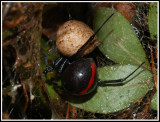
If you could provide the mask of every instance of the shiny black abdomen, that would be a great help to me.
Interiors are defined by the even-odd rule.
[[[85,94],[87,93],[94,88],[97,84],[97,75],[96,66],[94,60],[91,58],[82,58],[80,59],[75,61],[67,67],[63,73],[62,74],[62,83],[64,87],[64,89],[68,91],[73,94]],[[85,90],[88,92],[83,92],[83,90]],[[93,84],[91,85],[90,86],[89,88],[89,83],[90,84]],[[94,64],[94,68],[93,66]],[[88,91],[87,89],[88,87]]]

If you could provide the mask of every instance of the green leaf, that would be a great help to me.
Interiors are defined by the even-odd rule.
[[[148,20],[149,24],[149,29],[151,37],[153,40],[157,40],[157,36],[156,38],[157,34],[157,26],[158,28],[157,23],[157,14],[158,16],[157,11],[157,2],[152,2],[154,3],[150,3],[150,7]]]
[[[46,83],[46,88],[47,86],[48,93],[50,97],[51,101],[55,99],[54,98],[58,95],[57,94],[54,89],[53,86],[54,85],[50,85]]]
[[[140,64],[145,61],[146,63],[144,64],[148,66],[149,64],[148,60],[145,58],[146,56],[145,52],[138,38],[129,22],[125,18],[122,14],[116,11],[116,10],[112,8],[108,8],[102,7],[103,8],[99,8],[95,16],[94,23],[94,30],[97,30],[104,21],[113,13],[115,14],[109,19],[109,20],[102,28],[98,34],[97,33],[98,40],[102,42],[102,43],[99,47],[100,51],[107,57],[113,61],[118,63],[125,64],[132,64],[137,65],[135,64]]]
[[[85,110],[88,111],[95,113],[102,113],[104,114],[116,112],[124,109],[130,106],[130,104],[137,102],[137,101],[139,98],[143,98],[146,93],[152,88],[154,84],[152,81],[152,73],[144,68],[141,68],[135,72],[131,77],[126,80],[124,85],[117,85],[109,84],[105,86],[98,86],[97,91],[94,95],[90,96],[82,96],[74,97],[70,98],[70,101],[69,101],[72,105]],[[104,80],[110,80],[122,78],[126,77],[129,74],[137,68],[137,66],[131,65],[115,65],[113,66],[107,66],[99,69],[98,72],[99,79]],[[83,99],[87,99],[87,98],[89,99],[83,102],[79,102]]]
[[[153,97],[151,101],[150,107],[155,110],[157,110],[157,92],[156,92]]]
[[[149,61],[145,58],[146,56],[145,52],[142,47],[140,42],[130,24],[121,14],[114,9],[110,8],[105,8],[103,7],[98,10],[95,16],[94,23],[94,30],[97,30],[106,19],[113,13],[114,14],[97,35],[98,39],[103,43],[99,47],[100,51],[110,59],[118,63],[120,63],[123,65],[117,64],[119,65],[109,66],[103,67],[98,70],[98,75],[100,80],[111,80],[123,78],[127,76],[137,68],[137,64],[141,64],[145,60],[145,64],[143,68],[142,67],[126,80],[124,84],[107,84],[104,86],[98,86],[96,91],[92,94],[81,96],[69,96],[67,99],[72,105],[90,112],[97,113],[102,113],[104,114],[116,112],[124,109],[128,107],[133,103],[136,103],[139,98],[143,98],[149,90],[151,90],[154,84],[152,81],[152,73],[144,67],[149,66]],[[132,65],[125,65],[130,64]]]

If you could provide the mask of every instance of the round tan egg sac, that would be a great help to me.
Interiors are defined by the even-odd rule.
[[[57,38],[56,43],[59,50],[63,55],[67,56],[71,56],[77,52],[85,43],[94,33],[92,29],[89,26],[82,22],[75,20],[71,20],[66,22],[61,26],[60,27],[57,32]],[[97,38],[95,37],[92,42],[87,45],[87,49],[83,50],[84,54],[82,54],[82,56],[91,52],[97,46],[95,46]]]

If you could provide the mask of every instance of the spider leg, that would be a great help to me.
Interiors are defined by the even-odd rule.
[[[145,62],[142,63],[142,64],[137,67],[138,68],[134,70],[134,71],[124,78],[115,80],[109,80],[103,81],[99,80],[98,82],[99,84],[112,83],[120,83],[124,81],[137,71]]]
[[[44,61],[46,68],[47,69],[43,71],[44,74],[48,74],[47,73],[52,71],[53,69],[54,68],[50,66],[49,67],[47,58],[48,52],[47,55],[46,53],[44,57]]]
[[[50,42],[56,42],[51,39],[49,39],[41,49],[41,50],[45,48]]]
[[[47,67],[48,65],[47,57],[49,54],[54,48],[52,48],[48,51],[46,52],[48,53],[44,54],[44,62]]]
[[[53,65],[51,66],[48,65],[47,56],[46,54],[45,56],[45,62],[46,70],[42,73],[47,74],[48,72],[52,72],[53,70],[58,68],[60,64],[63,60],[63,57],[58,58],[56,61],[53,61]]]
[[[53,69],[55,69],[51,66],[46,65],[46,70],[43,71],[43,74],[47,74],[48,72],[52,72]]]
[[[56,70],[62,61],[63,61],[64,57],[61,57],[59,58],[55,61],[53,61],[53,65],[55,68]]]
[[[97,30],[87,41],[73,56],[71,56],[71,60],[72,59],[76,58],[79,54],[89,43],[90,42],[93,40],[96,35],[107,21],[114,15],[114,13],[110,15],[104,22]]]
[[[54,56],[53,56],[55,60],[56,54],[55,53],[57,50],[57,48],[55,47],[52,48],[47,51],[48,52],[44,54],[44,61],[46,68],[47,69],[43,71],[44,74],[48,74],[47,73],[52,71],[54,68],[53,66],[49,66],[48,63],[47,56],[48,56],[50,52],[52,52],[53,49],[54,51]],[[45,47],[40,48],[42,49],[47,46],[50,42],[52,42],[54,41],[50,39],[44,46]]]
[[[64,59],[64,60],[60,67],[58,71],[60,73],[62,73],[67,65],[70,64],[70,63],[68,59]]]

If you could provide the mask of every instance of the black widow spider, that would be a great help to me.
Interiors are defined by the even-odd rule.
[[[87,45],[93,40],[96,35],[107,21],[114,15],[114,13],[110,15],[98,29],[86,42],[76,53],[69,57],[63,56],[59,58],[54,61],[53,62],[52,66],[48,66],[47,57],[48,53],[46,54],[45,55],[45,60],[46,70],[42,73],[47,74],[48,72],[52,72],[54,70],[58,71],[57,72],[62,74],[61,77],[62,85],[64,90],[73,95],[82,95],[87,94],[95,90],[98,85],[101,85],[107,83],[119,83],[124,81],[139,69],[145,62],[144,62],[140,65],[134,71],[124,78],[115,80],[103,81],[99,80],[97,77],[97,72],[96,65],[93,59],[91,58],[83,58],[79,56],[80,54]],[[55,82],[52,84],[56,84]]]

